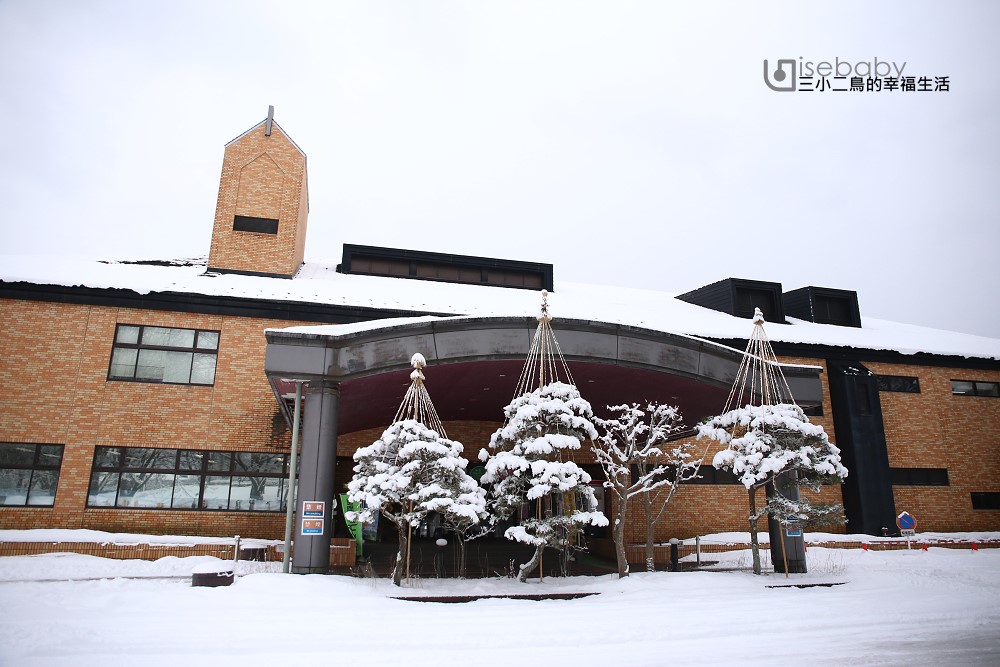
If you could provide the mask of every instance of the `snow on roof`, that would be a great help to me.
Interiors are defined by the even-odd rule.
[[[541,295],[529,290],[336,273],[334,265],[306,263],[294,279],[206,273],[206,261],[150,262],[105,262],[71,257],[0,256],[0,282],[126,289],[142,294],[167,292],[382,309],[461,316],[536,316]],[[710,339],[747,339],[752,329],[752,321],[677,300],[674,293],[558,281],[549,301],[555,317],[608,322]],[[774,342],[795,343],[1000,360],[1000,339],[904,324],[862,316],[863,328],[819,324],[788,318],[790,324],[766,323],[767,336]],[[337,325],[336,334],[373,326],[362,323],[358,325]]]

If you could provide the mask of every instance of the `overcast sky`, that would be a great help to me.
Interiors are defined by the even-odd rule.
[[[857,290],[863,318],[869,316],[1000,337],[1000,76],[1000,2],[667,3],[663,2],[180,2],[0,0],[0,95],[4,138],[0,155],[2,253],[83,255],[125,259],[207,256],[225,143],[262,119],[272,103],[277,121],[307,153],[311,202],[306,261],[336,264],[345,242],[549,262],[560,280],[683,292],[729,276],[779,282],[788,290],[810,285]],[[905,63],[904,76],[949,77],[949,92],[774,92],[763,83],[763,59]]]

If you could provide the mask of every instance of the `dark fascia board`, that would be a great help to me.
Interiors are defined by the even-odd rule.
[[[453,313],[436,313],[335,305],[318,303],[283,301],[175,292],[158,292],[142,294],[127,289],[79,287],[0,281],[0,298],[165,311],[310,322],[326,324],[341,324],[419,315],[453,316]]]
[[[815,344],[776,342],[772,340],[771,345],[778,356],[804,357],[809,359],[843,361],[876,362],[895,364],[935,367],[945,367],[969,369],[1000,370],[1000,360],[994,359],[973,358],[955,355],[941,355],[929,353],[921,353],[905,354],[899,351],[841,347]],[[738,349],[746,349],[747,339],[713,339],[709,340]]]
[[[814,308],[815,301],[815,297],[830,297],[842,299],[846,299],[851,306],[851,315],[853,319],[852,323],[842,326],[862,327],[857,291],[814,286],[807,286],[798,289],[789,291],[784,293],[783,297],[805,293],[808,297],[810,308]],[[811,312],[809,321],[815,322],[815,312]],[[797,316],[786,312],[786,315]],[[836,323],[826,323],[836,325]]]
[[[351,258],[356,255],[388,259],[426,261],[460,267],[469,267],[537,273],[542,275],[543,288],[553,292],[553,264],[493,258],[393,248],[348,244],[344,244],[342,262],[337,268],[338,272],[347,273]]]

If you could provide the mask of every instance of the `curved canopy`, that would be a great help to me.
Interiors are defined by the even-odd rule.
[[[420,352],[435,369],[431,382],[441,420],[503,420],[502,410],[513,394],[538,321],[532,317],[464,317],[410,321],[385,320],[357,325],[306,327],[267,331],[266,372],[278,397],[293,393],[289,380],[321,381],[340,388],[340,431],[346,433],[389,423],[409,384],[410,358]],[[688,336],[610,323],[559,318],[556,322],[562,353],[570,364],[578,387],[599,413],[608,404],[651,401],[679,404],[689,424],[720,410],[737,376],[743,356],[742,351]],[[822,401],[821,367],[782,365],[781,369],[799,405],[817,404]]]

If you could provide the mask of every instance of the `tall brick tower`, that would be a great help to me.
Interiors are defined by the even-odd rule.
[[[226,144],[208,266],[209,271],[292,277],[302,264],[307,230],[308,202],[306,155],[274,121],[272,105],[266,119]]]

